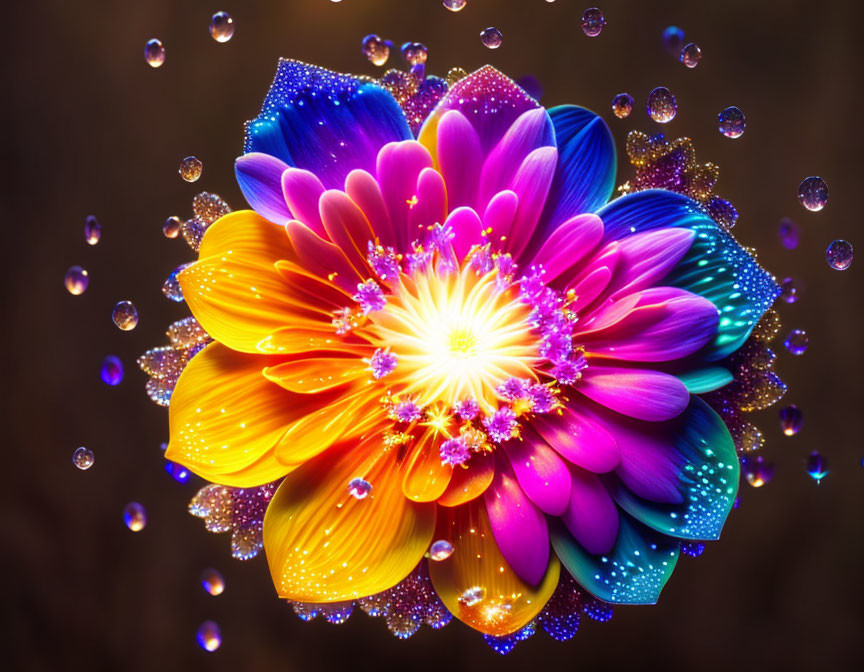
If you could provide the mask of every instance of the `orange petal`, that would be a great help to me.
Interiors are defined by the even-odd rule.
[[[535,588],[520,580],[503,558],[494,540],[485,508],[481,502],[473,502],[458,508],[439,508],[435,539],[445,539],[455,546],[453,554],[444,561],[429,563],[429,572],[434,588],[448,609],[463,622],[485,634],[501,636],[517,631],[534,619],[552,595],[558,583],[560,567],[557,557],[553,555],[544,577]]]
[[[300,327],[289,326],[279,330],[268,336],[256,345],[259,352],[271,354],[292,354],[319,351],[343,352],[368,357],[373,353],[372,346],[358,337],[351,335],[337,336],[332,325],[321,323],[320,325]]]
[[[359,358],[316,357],[285,362],[263,369],[263,376],[289,391],[299,394],[314,394],[333,389],[351,382],[365,379],[371,383],[373,380],[368,363]]]
[[[455,507],[477,498],[488,488],[494,477],[494,462],[491,456],[485,453],[479,453],[470,458],[464,467],[455,468],[452,473],[452,477],[446,490],[438,499],[438,503],[447,507]]]
[[[414,501],[434,501],[442,495],[450,482],[454,467],[448,464],[442,464],[439,448],[442,437],[437,431],[426,431],[417,443],[412,447],[407,459],[402,465],[404,475],[402,483],[402,488],[405,496]]]
[[[199,250],[199,259],[223,254],[241,255],[245,258],[256,261],[264,265],[271,265],[278,260],[296,258],[286,237],[284,227],[270,222],[251,210],[244,210],[231,213],[221,218],[208,228],[204,235]]]
[[[282,483],[267,510],[264,522],[264,543],[270,571],[279,597],[306,602],[331,602],[358,598],[381,592],[395,585],[409,574],[421,560],[431,541],[435,525],[435,504],[411,502],[403,496],[398,481],[400,471],[396,463],[396,449],[385,449],[380,433],[361,443],[345,442],[291,473]],[[359,477],[373,485],[370,494],[361,501],[348,493],[348,482]]]

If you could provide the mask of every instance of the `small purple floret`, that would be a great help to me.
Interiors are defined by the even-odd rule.
[[[587,362],[581,353],[577,353],[574,357],[556,361],[551,371],[552,376],[562,384],[573,384],[581,378],[581,373],[587,366]]]
[[[422,410],[417,404],[412,401],[403,401],[396,404],[393,408],[393,412],[398,421],[408,423],[420,419],[422,416]]]
[[[513,437],[517,422],[515,412],[508,407],[501,407],[492,415],[484,418],[483,423],[487,429],[491,438],[498,442],[503,442],[507,441]]]
[[[498,386],[497,391],[500,396],[505,399],[511,401],[522,398],[527,396],[531,381],[525,379],[513,378],[509,378],[502,384]]]
[[[385,280],[391,280],[397,278],[400,271],[399,259],[393,247],[387,247],[377,246],[369,240],[367,260],[373,270],[380,279]]]
[[[537,413],[547,413],[557,406],[557,399],[550,388],[541,384],[533,384],[528,391],[528,395],[531,400],[533,411]]]
[[[442,464],[460,465],[467,461],[471,456],[471,452],[462,438],[455,438],[443,442],[440,446],[440,453]]]
[[[370,359],[370,367],[373,373],[373,377],[377,380],[391,373],[397,367],[397,357],[387,349],[379,349],[375,351]]]
[[[480,411],[480,407],[477,401],[472,399],[468,399],[456,403],[456,404],[453,408],[454,413],[461,419],[465,421],[470,421],[477,417]]]
[[[386,300],[380,287],[373,279],[369,279],[357,285],[357,293],[352,298],[360,304],[363,314],[367,315],[371,312],[383,309],[386,304]]]

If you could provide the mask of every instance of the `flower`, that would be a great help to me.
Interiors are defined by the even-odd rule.
[[[721,418],[699,397],[733,380],[723,361],[742,346],[779,291],[771,277],[696,202],[681,194],[656,189],[631,193],[611,201],[616,167],[612,138],[602,119],[581,107],[563,106],[545,110],[503,74],[487,66],[454,84],[424,122],[416,140],[398,103],[377,84],[293,61],[282,61],[259,117],[247,125],[246,152],[235,164],[239,184],[253,211],[234,212],[216,221],[203,236],[197,261],[178,274],[183,295],[200,326],[215,340],[188,361],[171,398],[169,458],[214,483],[245,488],[282,480],[264,517],[264,546],[278,596],[299,602],[338,603],[383,593],[410,575],[436,540],[448,541],[455,550],[445,561],[428,563],[430,583],[450,613],[488,636],[522,632],[569,576],[602,602],[654,603],[676,564],[681,541],[717,539],[737,492],[739,469],[733,441]],[[358,478],[372,487],[362,500],[350,496],[347,486]]]

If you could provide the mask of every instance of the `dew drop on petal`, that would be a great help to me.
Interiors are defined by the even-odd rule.
[[[65,286],[69,293],[75,295],[79,295],[86,291],[89,284],[89,275],[86,270],[76,265],[69,268],[65,276]]]
[[[361,45],[362,54],[374,65],[379,66],[383,66],[389,58],[390,52],[390,43],[375,34],[369,34],[363,38]]]
[[[778,236],[783,246],[788,250],[796,249],[799,243],[800,229],[799,225],[794,221],[788,218],[782,218],[778,224]]]
[[[407,42],[402,44],[400,51],[401,55],[407,62],[413,66],[422,65],[428,60],[428,49],[422,43],[416,42]]]
[[[160,40],[153,38],[146,43],[144,52],[145,60],[151,67],[156,68],[160,67],[165,61],[165,49]]]
[[[163,295],[170,300],[178,303],[184,300],[181,286],[178,277],[179,273],[185,269],[190,265],[188,262],[177,267],[168,277],[163,283],[162,288]]]
[[[787,277],[780,284],[781,291],[780,298],[785,302],[789,304],[795,303],[799,299],[800,289],[799,283],[795,278]]]
[[[463,591],[458,597],[457,600],[460,605],[467,607],[471,607],[480,603],[486,597],[486,591],[484,587],[477,586],[473,586]]]
[[[202,623],[198,629],[196,637],[198,643],[201,648],[209,652],[215,652],[221,645],[222,640],[220,627],[213,621],[208,620]]]
[[[137,502],[130,502],[124,509],[123,515],[125,524],[131,531],[136,532],[141,531],[146,525],[146,512],[143,506]]]
[[[647,111],[651,119],[658,123],[667,123],[674,119],[677,113],[677,102],[674,96],[668,88],[664,87],[656,87],[649,95],[647,101]]]
[[[453,544],[446,540],[436,540],[430,547],[430,558],[434,561],[441,561],[445,560],[451,556],[454,550]]]
[[[488,48],[495,49],[501,46],[503,39],[501,31],[494,27],[488,27],[482,31],[480,35],[482,44]]]
[[[718,113],[718,129],[721,134],[729,138],[735,139],[742,136],[746,127],[746,120],[744,114],[738,107],[731,106]]]
[[[191,156],[187,156],[181,163],[178,171],[183,180],[190,183],[197,181],[201,176],[203,169],[203,163],[197,157]]]
[[[103,361],[100,371],[101,380],[109,386],[117,386],[122,382],[124,374],[124,368],[121,360],[116,355],[107,355]]]
[[[446,80],[449,87],[452,87],[455,83],[468,76],[467,72],[464,68],[458,67],[452,67],[447,73]]]
[[[803,414],[799,408],[795,405],[791,405],[780,409],[779,414],[780,425],[783,432],[786,436],[793,436],[799,432],[803,424]]]
[[[584,11],[581,21],[581,26],[584,34],[590,37],[596,37],[601,33],[606,24],[605,16],[602,11],[597,8],[589,8]]]
[[[831,268],[842,271],[848,269],[852,263],[853,259],[853,246],[848,241],[842,240],[834,240],[828,247],[826,251],[826,260]]]
[[[132,302],[123,300],[117,303],[114,308],[112,314],[112,319],[115,325],[122,330],[129,331],[136,327],[139,319],[137,310]]]
[[[829,197],[829,193],[827,185],[821,177],[815,176],[805,178],[800,184],[798,191],[798,198],[802,205],[807,209],[814,212],[822,210],[827,203]]]
[[[85,240],[91,246],[98,244],[101,238],[101,225],[96,217],[92,215],[86,217],[84,230]]]
[[[796,356],[804,354],[807,348],[808,342],[808,338],[806,333],[804,330],[794,329],[789,332],[784,342],[784,345],[789,352]]]
[[[617,118],[622,119],[629,117],[632,111],[634,99],[629,93],[619,93],[613,98],[612,105],[612,111]]]
[[[165,462],[165,470],[174,480],[181,484],[186,483],[189,481],[191,475],[187,468],[170,460]]]
[[[175,215],[167,218],[162,228],[164,236],[170,239],[177,238],[180,232],[182,223],[181,219]]]
[[[680,61],[687,67],[691,69],[696,67],[699,63],[701,61],[702,55],[701,49],[694,43],[689,43],[682,48],[680,55]]]
[[[829,473],[828,464],[828,460],[817,451],[813,451],[808,458],[806,465],[808,475],[818,483]]]
[[[467,0],[442,0],[442,3],[445,8],[453,12],[458,12],[465,8],[467,4]]]
[[[225,584],[222,574],[217,570],[213,568],[207,568],[202,572],[201,579],[202,586],[206,592],[212,596],[218,596],[224,592]]]
[[[364,479],[358,477],[351,479],[348,484],[348,490],[351,495],[358,500],[366,498],[372,490],[372,485]]]
[[[72,460],[74,465],[80,470],[84,471],[92,467],[94,463],[95,459],[93,452],[85,447],[79,447],[73,452],[73,456]]]
[[[210,33],[214,40],[220,43],[224,43],[228,41],[233,37],[235,29],[233,18],[227,12],[219,11],[212,16],[209,28]]]
[[[759,488],[770,482],[773,478],[775,470],[775,464],[765,461],[763,455],[748,455],[741,458],[741,471],[749,485],[755,488]]]

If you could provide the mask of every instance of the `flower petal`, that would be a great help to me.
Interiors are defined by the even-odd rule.
[[[235,161],[235,174],[240,188],[250,207],[266,219],[278,224],[283,224],[292,218],[291,212],[285,202],[281,186],[282,174],[290,167],[279,159],[266,154],[254,152],[240,157]]]
[[[447,195],[444,181],[440,174],[432,168],[424,168],[420,173],[417,183],[416,192],[417,200],[414,206],[410,208],[409,219],[409,230],[414,237],[420,237],[430,226],[443,223],[447,216]]]
[[[651,421],[663,421],[676,417],[684,411],[690,401],[690,395],[683,383],[674,376],[662,372],[649,370],[594,366],[592,365],[582,372],[582,377],[576,386],[579,391],[594,401],[615,411],[635,418]]]
[[[538,415],[532,422],[533,426],[546,442],[567,460],[589,471],[596,473],[608,472],[615,468],[620,460],[620,449],[614,437],[599,424],[580,410],[578,402],[572,402],[561,410],[560,415]]]
[[[572,536],[584,549],[593,554],[607,554],[613,547],[618,534],[619,522],[618,510],[606,487],[597,475],[577,467],[572,467],[572,488],[567,508],[561,518]]]
[[[513,191],[505,190],[495,195],[488,204],[483,215],[483,230],[489,232],[488,238],[498,246],[505,246],[513,228],[519,201],[518,197]]]
[[[463,206],[477,208],[477,191],[483,163],[483,157],[479,137],[471,124],[460,111],[451,110],[445,112],[440,118],[437,128],[437,164],[446,184],[448,198],[451,208]]]
[[[396,245],[398,238],[393,228],[387,208],[377,180],[366,171],[358,169],[350,172],[346,179],[345,191],[354,203],[361,209],[381,244],[388,246]]]
[[[560,516],[566,509],[570,500],[571,474],[566,462],[541,438],[531,428],[525,428],[522,440],[515,440],[507,442],[504,447],[520,486],[527,496],[546,514]]]
[[[324,192],[319,202],[319,210],[325,231],[330,241],[342,250],[358,273],[364,276],[368,274],[368,266],[366,260],[369,241],[374,240],[374,234],[362,211],[343,191],[333,189]]]
[[[319,200],[326,189],[316,175],[306,170],[295,168],[290,168],[281,175],[281,187],[283,198],[294,217],[288,218],[302,222],[318,235],[324,237],[325,233],[319,210]]]
[[[354,382],[372,379],[368,363],[359,358],[353,357],[311,357],[306,359],[283,362],[263,369],[264,377],[291,392],[298,394],[315,394],[326,391]]]
[[[532,263],[542,265],[545,270],[544,281],[548,283],[554,280],[568,270],[580,267],[582,262],[595,248],[603,236],[603,223],[598,216],[591,214],[584,214],[572,217],[551,233],[535,256]]]
[[[439,449],[441,439],[439,433],[432,431],[426,431],[416,444],[409,448],[410,453],[401,467],[403,472],[402,489],[405,496],[414,501],[428,502],[437,500],[445,491],[449,485],[454,468],[449,464],[442,464]]]
[[[316,234],[304,224],[298,221],[292,220],[287,223],[286,230],[294,250],[302,266],[309,271],[322,278],[326,278],[347,293],[354,294],[357,286],[363,279],[351,264],[343,251],[337,246],[325,240]]]
[[[658,284],[681,259],[692,246],[695,234],[692,230],[680,228],[667,228],[632,235],[619,241],[617,247],[620,257],[620,272],[616,275],[610,298],[615,299],[642,289]]]
[[[414,199],[417,194],[417,185],[420,174],[424,169],[432,167],[432,159],[425,147],[417,142],[412,140],[390,143],[382,148],[377,159],[377,177],[388,211],[392,227],[396,237],[396,244],[399,250],[407,249],[415,234],[410,228],[409,217]]]
[[[446,220],[445,225],[450,227],[454,235],[452,242],[453,247],[458,259],[462,260],[473,245],[482,243],[482,231],[483,225],[477,213],[471,207],[458,207],[450,213]]]
[[[474,455],[463,465],[459,468],[454,468],[448,487],[438,500],[439,504],[446,507],[456,507],[475,499],[484,493],[491,483],[494,477],[494,457],[484,453],[479,453]]]
[[[510,188],[518,196],[518,205],[514,223],[511,229],[509,239],[505,245],[505,249],[516,257],[522,253],[534,233],[547,198],[557,162],[557,150],[553,147],[542,147],[531,152],[521,164],[512,181]]]

